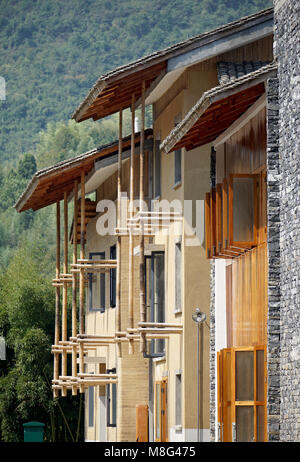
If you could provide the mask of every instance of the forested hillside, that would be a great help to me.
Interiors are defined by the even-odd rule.
[[[5,77],[7,94],[6,101],[0,101],[1,112],[0,127],[0,160],[16,159],[34,145],[39,131],[46,128],[47,123],[53,121],[68,120],[72,112],[98,77],[105,72],[144,55],[241,17],[271,6],[271,0],[87,0],[18,0],[13,2],[8,0],[0,0],[0,76]]]
[[[6,100],[0,100],[0,335],[5,337],[7,348],[7,361],[0,361],[0,441],[22,441],[22,423],[31,420],[39,420],[46,423],[46,441],[79,441],[82,437],[82,397],[53,400],[50,385],[52,373],[51,343],[53,338],[54,312],[54,295],[51,284],[54,269],[55,249],[54,233],[55,229],[53,208],[49,207],[34,213],[30,211],[17,215],[13,205],[36,170],[81,153],[117,138],[117,120],[114,116],[96,123],[86,122],[79,124],[69,120],[71,114],[100,75],[120,65],[167,46],[239,18],[272,6],[272,0],[14,0],[0,0],[0,76],[6,81]],[[125,115],[124,134],[129,132],[129,118]]]

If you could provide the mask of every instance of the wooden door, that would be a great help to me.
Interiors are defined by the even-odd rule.
[[[168,402],[167,385],[167,379],[162,379],[164,380],[156,382],[155,387],[155,441],[160,442],[168,442],[168,419],[167,406]]]
[[[224,442],[228,441],[247,442],[259,442],[266,441],[267,437],[266,430],[266,350],[264,346],[235,348],[221,350],[218,354],[218,410],[219,440]]]

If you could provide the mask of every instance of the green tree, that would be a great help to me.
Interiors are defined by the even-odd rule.
[[[51,345],[53,336],[54,316],[54,294],[46,272],[48,268],[42,261],[42,253],[38,259],[37,252],[33,253],[30,246],[22,246],[15,254],[1,280],[0,295],[0,333],[5,337],[7,345],[7,361],[0,361],[0,417],[1,439],[8,442],[13,441],[22,441],[23,435],[22,423],[31,420],[40,420],[46,424],[46,431],[45,436],[47,441],[75,441],[76,437],[79,414],[82,408],[80,404],[80,396],[74,398],[53,399],[50,383],[52,378],[53,360],[51,353]],[[82,440],[82,426],[81,431],[77,438]]]

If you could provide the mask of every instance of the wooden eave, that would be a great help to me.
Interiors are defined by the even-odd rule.
[[[150,68],[146,68],[124,77],[123,75],[115,78],[110,78],[109,83],[103,82],[103,89],[84,113],[76,120],[79,122],[91,118],[97,120],[112,114],[122,109],[130,107],[133,93],[137,101],[141,96],[142,82],[145,81],[146,92],[149,89],[152,83],[166,68],[166,61],[152,66]]]
[[[114,113],[121,109],[130,108],[132,94],[134,94],[137,102],[140,98],[141,94],[142,82],[145,81],[146,85],[146,94],[155,82],[155,80],[159,81],[159,77],[168,71],[168,61],[173,58],[228,36],[233,33],[239,32],[273,18],[273,10],[271,8],[240,19],[215,29],[170,46],[163,50],[151,54],[134,62],[119,67],[99,78],[86,97],[73,113],[72,118],[79,122],[91,118],[95,120],[105,117]]]
[[[203,94],[201,98],[186,116],[159,146],[163,152],[171,152],[184,147],[188,151],[213,141],[222,133],[251,106],[265,91],[265,82],[267,78],[276,75],[276,64],[271,64],[264,68],[237,79],[232,83],[217,87]]]
[[[86,176],[93,170],[95,161],[108,156],[118,153],[118,141],[115,142],[104,146],[71,159],[59,163],[53,166],[40,171],[35,174],[25,190],[14,206],[19,213],[29,209],[37,210],[57,202],[64,198],[64,192],[70,194],[73,190],[76,179],[79,185],[81,178],[81,173],[83,169]],[[123,150],[129,149],[131,145],[131,137],[129,136],[123,139],[122,144]],[[135,146],[138,146],[140,141],[140,133],[135,133]],[[152,137],[152,128],[145,131],[145,139]]]

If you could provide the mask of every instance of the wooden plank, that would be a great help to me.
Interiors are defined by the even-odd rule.
[[[149,410],[148,405],[137,405],[136,408],[136,441],[139,442],[148,442],[149,440],[148,433],[149,435],[148,424],[148,416]]]

